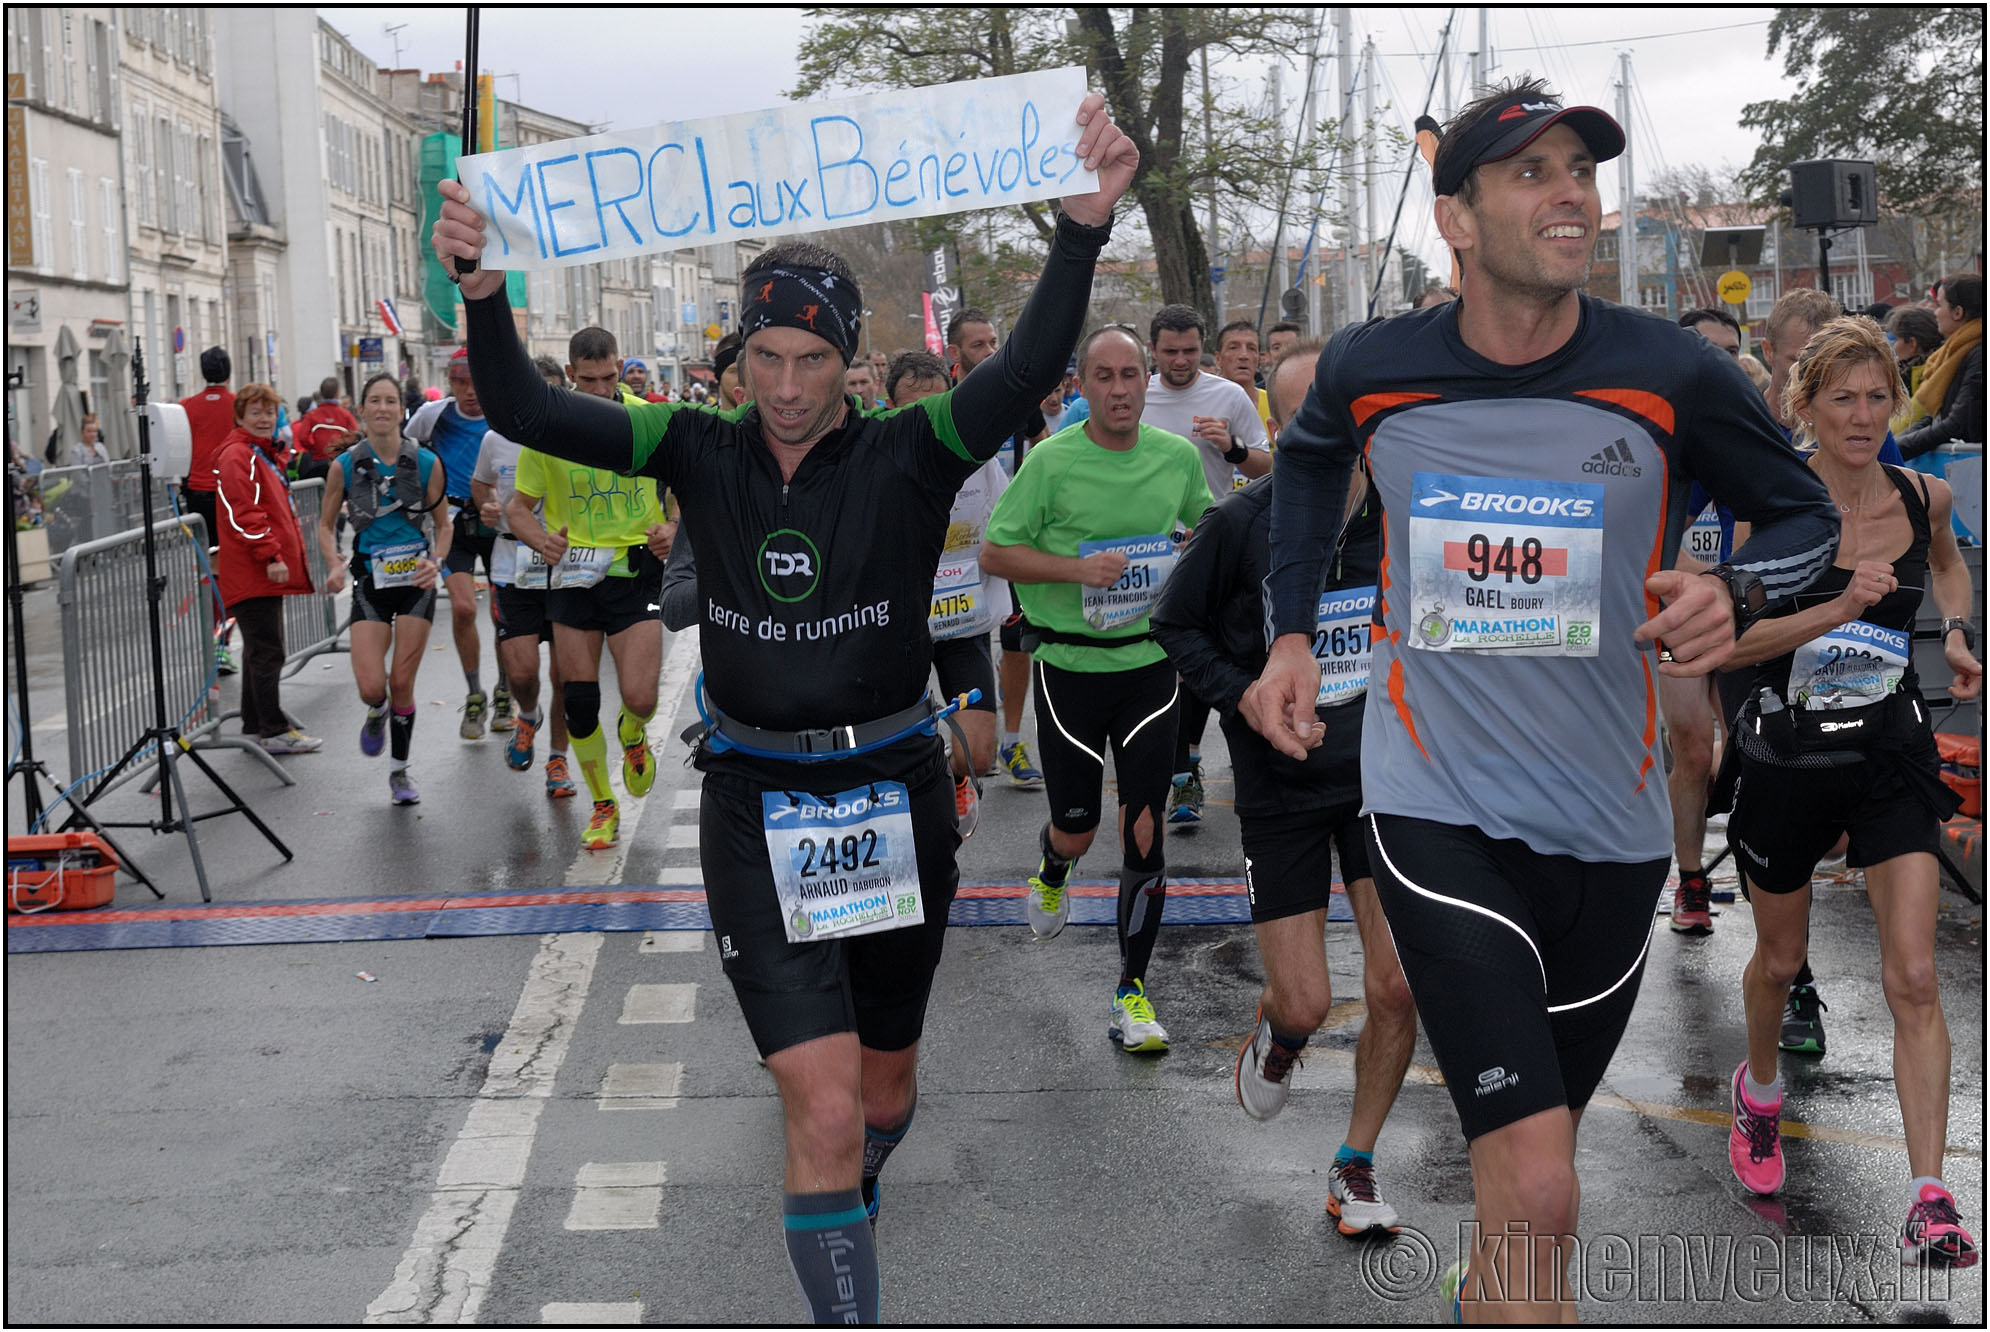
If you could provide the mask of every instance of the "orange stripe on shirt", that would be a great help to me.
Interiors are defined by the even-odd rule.
[[[1428,760],[1429,756],[1422,744],[1405,698],[1402,663],[1399,659],[1392,662],[1388,682],[1388,695],[1404,727],[1421,754]]]
[[[1368,394],[1356,399],[1350,404],[1350,412],[1357,428],[1363,426],[1369,418],[1380,411],[1407,403],[1437,400],[1441,395],[1428,393],[1404,392]]]
[[[1658,712],[1657,695],[1652,675],[1651,654],[1640,652],[1639,657],[1644,672],[1646,691],[1645,725],[1643,735],[1644,754],[1638,773],[1639,781],[1632,794],[1637,795],[1645,789],[1647,777],[1653,766],[1652,747],[1656,738],[1656,724]]]
[[[1675,431],[1675,413],[1671,404],[1664,398],[1644,390],[1632,389],[1596,389],[1592,390],[1577,390],[1575,395],[1612,403],[1641,415],[1660,427],[1668,436]]]

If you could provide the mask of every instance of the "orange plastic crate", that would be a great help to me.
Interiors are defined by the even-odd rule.
[[[97,834],[88,832],[65,833],[8,837],[6,844],[6,911],[26,914],[52,910],[86,910],[109,905],[115,896],[115,876],[120,866],[113,851]]]

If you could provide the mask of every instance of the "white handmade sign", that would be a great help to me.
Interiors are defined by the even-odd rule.
[[[634,133],[597,135],[460,158],[459,175],[487,223],[481,263],[496,269],[531,271],[621,258],[727,239],[798,233],[1062,197],[1096,190],[1096,177],[1077,156],[1076,110],[1086,94],[1085,70],[1073,67],[658,126]]]

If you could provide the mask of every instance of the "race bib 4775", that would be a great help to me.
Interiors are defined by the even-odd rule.
[[[1413,475],[1409,520],[1411,582],[1409,643],[1417,649],[1584,657],[1598,654],[1605,487],[1596,483],[1494,478],[1419,472]]]

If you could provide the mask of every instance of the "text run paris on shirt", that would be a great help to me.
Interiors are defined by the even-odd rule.
[[[688,240],[790,234],[892,219],[906,219],[1092,192],[1097,178],[1076,156],[1075,110],[1086,94],[1085,71],[1072,67],[653,127],[628,134],[603,134],[465,157],[458,161],[460,177],[488,223],[482,263],[501,270],[539,270],[673,249]]]

